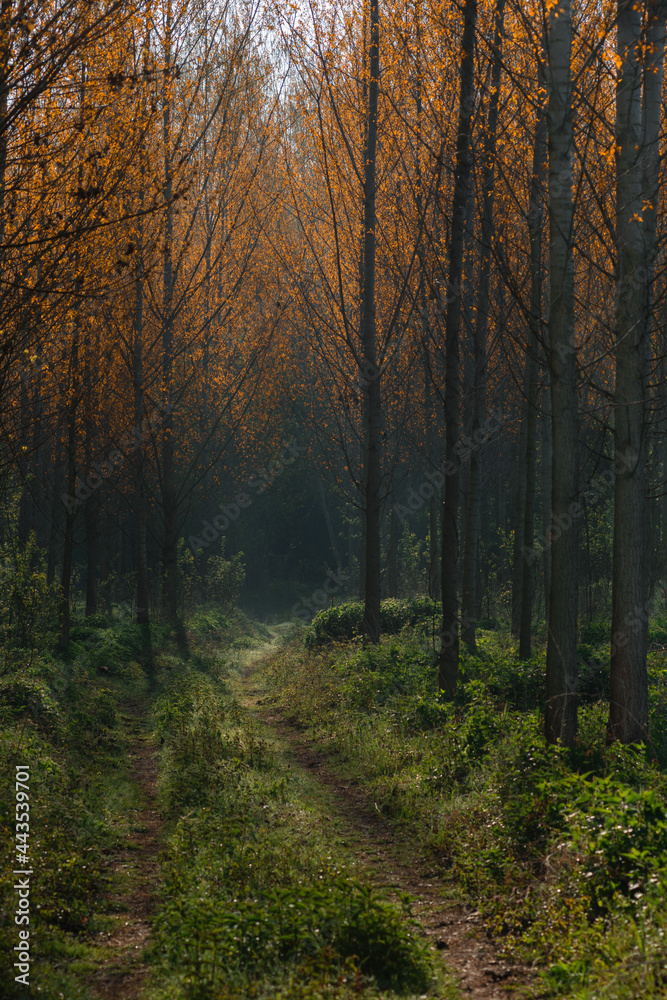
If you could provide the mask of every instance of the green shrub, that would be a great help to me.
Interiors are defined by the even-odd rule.
[[[590,899],[593,915],[608,911],[619,896],[633,902],[640,900],[657,880],[667,876],[667,803],[650,788],[636,790],[609,777],[588,780],[574,775],[571,780],[569,824],[572,848],[581,859],[585,895]]]
[[[360,602],[348,602],[318,612],[306,632],[305,643],[308,648],[334,641],[351,641],[360,637],[363,633],[364,605]],[[427,597],[416,597],[411,599],[387,599],[382,601],[380,611],[381,631],[386,634],[396,634],[407,626],[414,626],[429,619],[437,618],[440,606]]]
[[[53,645],[54,637],[53,627],[59,592],[57,585],[47,583],[44,552],[37,547],[34,533],[32,533],[23,551],[6,549],[0,553],[0,640],[4,649],[45,650]]]
[[[222,609],[230,610],[236,604],[245,580],[245,569],[243,561],[243,553],[239,552],[230,559],[225,559],[224,555],[212,556],[208,559],[207,570],[204,582],[204,591],[206,599],[219,604]]]

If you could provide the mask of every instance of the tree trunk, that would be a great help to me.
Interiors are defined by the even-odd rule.
[[[99,562],[100,567],[99,578],[99,592],[100,604],[103,610],[107,614],[111,612],[112,604],[112,595],[110,591],[110,542],[109,538],[110,526],[108,522],[103,522],[101,526],[100,537]]]
[[[531,289],[529,336],[525,377],[526,407],[525,501],[523,525],[521,598],[519,626],[519,658],[526,661],[532,654],[531,630],[534,581],[534,518],[536,481],[538,362],[537,354],[542,322],[542,269],[543,195],[547,149],[547,124],[545,114],[541,111],[538,119],[531,182],[528,224],[530,237]],[[543,72],[539,63],[538,79],[543,86]]]
[[[616,128],[617,167],[616,184],[616,362],[614,408],[615,475],[612,586],[612,632],[608,739],[631,743],[648,739],[648,683],[647,679],[649,532],[646,490],[647,427],[646,410],[647,375],[651,321],[658,190],[660,113],[665,39],[665,3],[649,2],[642,109],[641,8],[628,0],[617,5],[617,48],[619,67],[616,90],[617,123]]]
[[[380,515],[381,511],[381,438],[382,424],[380,384],[380,373],[377,362],[375,285],[376,217],[375,197],[380,60],[379,53],[380,31],[379,0],[371,0],[370,19],[368,110],[365,154],[363,272],[361,323],[361,339],[363,351],[363,369],[361,374],[364,397],[364,476],[363,480],[365,535],[364,596],[364,630],[371,643],[378,643],[380,635],[381,569]]]
[[[84,517],[86,533],[86,598],[85,613],[86,617],[96,615],[98,608],[98,558],[99,546],[98,515],[96,498],[92,495],[84,506]]]
[[[171,108],[170,79],[173,68],[171,64],[171,2],[167,6],[166,34],[164,51],[165,67],[163,122],[164,167],[163,192],[166,208],[164,251],[163,256],[162,339],[163,404],[166,408],[162,431],[162,503],[163,525],[162,578],[163,591],[162,596],[163,611],[168,622],[177,619],[178,612],[177,518],[178,514],[175,475],[173,415],[172,406],[173,326],[173,173],[171,142]]]
[[[398,578],[398,547],[400,534],[398,517],[392,505],[389,516],[389,537],[387,557],[387,593],[388,597],[395,598],[399,596],[398,591],[399,587]]]
[[[520,628],[523,573],[523,556],[522,549],[524,542],[526,503],[526,474],[527,408],[526,397],[527,393],[528,359],[526,358],[524,373],[523,396],[521,408],[521,419],[516,457],[516,487],[514,497],[514,527],[512,561],[511,635],[518,638]]]
[[[550,394],[548,387],[544,393],[541,417],[541,490],[542,512],[542,533],[545,538],[550,529],[552,516],[552,464],[551,417]],[[548,615],[550,603],[551,563],[551,547],[546,543],[543,547],[542,559],[545,601],[545,617],[548,623]]]
[[[70,396],[67,409],[66,482],[66,510],[59,610],[59,640],[62,647],[67,647],[69,642],[70,622],[70,602],[74,539],[74,528],[77,505],[75,497],[76,483],[77,413],[79,398],[78,373],[78,344],[79,332],[77,319],[73,334],[69,386]]]
[[[481,503],[482,465],[481,444],[478,440],[483,432],[487,408],[487,342],[490,301],[490,284],[493,225],[495,161],[502,66],[502,46],[505,0],[498,0],[495,25],[490,104],[485,134],[486,139],[483,153],[481,241],[476,320],[474,332],[474,357],[475,363],[473,417],[471,431],[472,440],[469,469],[466,528],[463,565],[461,638],[470,651],[475,651],[475,624],[478,606],[477,592]]]
[[[86,594],[85,613],[86,617],[96,614],[98,601],[98,553],[99,543],[98,520],[98,499],[94,490],[87,499],[83,507],[85,529],[86,549]],[[85,467],[87,471],[92,469],[94,450],[95,426],[92,377],[91,368],[91,353],[87,346],[84,361],[84,401]],[[97,342],[95,355],[99,355],[99,336]]]
[[[137,624],[144,625],[149,624],[149,587],[147,557],[147,533],[144,470],[144,443],[141,439],[135,455],[135,529],[137,604]],[[143,248],[140,237],[136,253],[134,338],[133,363],[134,398],[134,419],[136,428],[142,428],[144,420],[143,382]]]
[[[457,151],[450,237],[445,337],[446,356],[445,367],[445,436],[446,454],[442,528],[441,580],[442,608],[441,646],[439,656],[439,686],[449,698],[455,697],[458,675],[459,645],[457,576],[458,564],[458,526],[460,451],[459,431],[460,387],[459,335],[461,316],[461,291],[466,213],[471,172],[470,144],[474,91],[474,59],[477,12],[477,0],[466,0],[461,55],[461,83],[457,140]]]
[[[578,438],[577,375],[575,343],[573,241],[571,60],[572,32],[571,0],[559,0],[549,13],[548,110],[550,251],[549,258],[550,298],[549,331],[553,455],[552,476],[552,565],[547,652],[545,734],[548,741],[572,745],[576,736],[577,718],[577,632],[578,576],[577,553]]]

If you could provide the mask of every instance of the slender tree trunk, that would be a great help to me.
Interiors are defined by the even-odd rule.
[[[420,309],[423,366],[424,370],[424,410],[426,417],[426,452],[427,460],[431,468],[439,464],[439,455],[436,459],[434,444],[433,381],[430,354],[431,333],[425,280],[426,262],[421,248],[419,248],[419,258],[422,270],[420,281],[418,298]],[[428,522],[429,526],[428,539],[428,594],[434,601],[440,599],[439,533],[438,516],[441,505],[440,489],[434,482],[433,491],[428,500]],[[417,129],[419,141],[417,154],[415,158],[415,169],[417,181],[416,198],[416,207],[418,218],[422,219],[424,210],[423,193],[423,180],[419,148],[422,141],[422,125],[423,109],[422,82],[423,72],[421,63],[422,49],[420,13],[418,4],[415,8],[415,27],[417,43],[416,62],[414,83]],[[399,532],[396,524],[397,542]],[[398,580],[395,586],[398,593]]]
[[[59,609],[59,641],[64,648],[68,645],[70,629],[70,603],[74,540],[74,530],[76,511],[75,495],[76,485],[77,413],[79,398],[79,376],[78,372],[79,332],[77,317],[73,333],[70,366],[69,390],[70,394],[67,409],[66,480],[67,497],[62,565],[61,570],[61,585]]]
[[[662,486],[661,509],[661,541],[662,563],[663,609],[667,611],[667,432],[663,430],[662,443]]]
[[[329,538],[331,552],[335,562],[337,573],[340,574],[342,570],[342,563],[330,513],[322,480],[316,472],[316,479],[319,497],[326,525]]]
[[[531,184],[528,224],[530,237],[531,285],[529,336],[525,375],[526,409],[525,500],[522,547],[522,572],[519,632],[519,657],[523,660],[529,659],[532,654],[531,632],[534,579],[534,517],[536,484],[538,361],[537,353],[542,323],[542,270],[543,196],[547,150],[547,129],[546,114],[540,113],[537,124]],[[543,85],[543,72],[539,71],[538,77]]]
[[[518,637],[520,628],[523,574],[523,556],[522,549],[524,542],[526,506],[526,458],[527,436],[527,385],[528,369],[527,358],[524,367],[523,396],[521,406],[521,419],[516,457],[516,486],[514,496],[514,527],[512,561],[512,593],[511,616],[511,635]]]
[[[365,523],[364,610],[364,629],[369,641],[377,643],[380,636],[381,558],[380,521],[381,507],[381,437],[382,425],[380,371],[378,365],[376,335],[375,269],[376,259],[376,210],[375,201],[380,58],[379,54],[380,34],[379,0],[370,0],[370,30],[367,132],[365,153],[363,271],[361,327],[361,336],[364,363],[361,375],[364,389],[364,516]]]
[[[86,533],[86,602],[85,613],[87,617],[96,614],[98,609],[98,563],[99,545],[97,498],[93,494],[84,505],[84,517]]]
[[[430,369],[427,345],[430,338],[428,327],[426,295],[422,287],[422,325],[424,372],[424,404],[426,416],[426,446],[427,460],[431,468],[437,467],[438,463],[434,441],[434,417],[432,387],[432,373]],[[429,549],[428,556],[428,591],[431,598],[437,601],[440,597],[439,533],[438,514],[441,506],[440,488],[435,479],[432,492],[428,500]]]
[[[446,455],[442,531],[441,579],[442,607],[441,647],[439,657],[439,686],[450,699],[455,696],[458,676],[459,644],[457,576],[458,566],[458,525],[460,452],[460,377],[459,336],[461,317],[461,290],[466,213],[470,185],[471,165],[470,145],[474,91],[474,58],[477,15],[477,0],[466,0],[461,53],[461,83],[457,140],[457,150],[449,250],[449,262],[445,332],[446,359],[445,364],[445,435]]]
[[[646,662],[648,638],[649,527],[646,491],[647,425],[647,375],[650,338],[658,190],[660,113],[665,39],[665,3],[649,2],[642,106],[641,6],[625,0],[617,6],[617,49],[619,64],[616,92],[617,121],[616,234],[616,364],[614,406],[615,475],[612,586],[612,634],[608,739],[629,743],[646,740],[648,725],[648,687]]]
[[[571,70],[572,26],[571,0],[558,0],[549,15],[548,110],[550,243],[549,264],[550,294],[549,329],[553,456],[552,501],[552,565],[547,652],[545,734],[548,741],[572,745],[576,735],[577,719],[577,627],[578,581],[577,507],[578,491],[578,435],[577,378],[574,309],[572,156],[572,93]]]
[[[101,525],[100,536],[100,564],[99,587],[100,603],[102,608],[105,613],[110,613],[112,604],[112,596],[110,592],[110,547],[109,532],[110,526],[107,522],[103,521]]]
[[[5,221],[6,181],[8,138],[8,130],[6,126],[9,98],[9,85],[8,81],[12,59],[12,40],[9,25],[11,18],[12,0],[3,0],[0,4],[0,276],[3,272],[3,263],[2,255],[5,242]]]
[[[390,511],[389,520],[389,537],[387,559],[387,595],[394,598],[399,596],[398,567],[398,547],[400,534],[398,517],[393,506]]]
[[[47,582],[50,586],[56,580],[57,558],[59,543],[60,528],[62,517],[62,507],[61,492],[67,482],[63,483],[63,454],[61,444],[61,438],[63,429],[64,415],[61,410],[57,420],[54,441],[54,449],[52,478],[53,488],[50,507],[49,526],[47,545]]]
[[[21,494],[20,495],[18,523],[18,543],[22,551],[25,547],[29,537],[31,525],[31,500],[29,480],[30,456],[19,453],[17,463],[19,473]],[[31,417],[27,385],[28,381],[27,373],[23,371],[20,377],[20,442],[26,442],[29,438],[29,423]]]
[[[149,624],[149,586],[147,556],[147,535],[144,460],[144,444],[141,440],[135,454],[135,534],[136,556],[137,610],[137,624],[144,625]],[[134,407],[135,428],[142,428],[144,420],[143,376],[143,249],[140,237],[136,255],[134,336],[133,355]]]
[[[94,490],[86,501],[83,508],[86,544],[86,594],[85,613],[86,617],[96,614],[98,601],[98,555],[99,543],[98,520],[98,496]],[[93,444],[95,435],[93,392],[90,351],[86,350],[84,361],[84,398],[85,470],[92,470],[93,458]],[[97,348],[94,354],[99,355],[99,337],[97,337]]]
[[[550,530],[552,515],[552,465],[551,416],[550,394],[548,386],[543,396],[541,419],[541,490],[542,512],[542,532],[545,537]],[[542,556],[545,602],[545,617],[548,622],[548,615],[550,604],[551,566],[551,548],[549,544],[544,544]]]
[[[521,594],[519,624],[519,658],[524,661],[532,656],[531,629],[534,579],[533,568],[534,518],[536,483],[537,403],[537,341],[531,328],[530,344],[526,361],[526,377],[525,382],[527,394],[526,424],[525,483],[525,498],[521,560]]]
[[[175,620],[178,616],[178,574],[177,551],[178,534],[177,525],[178,510],[175,475],[174,436],[172,400],[173,352],[173,189],[173,168],[171,144],[171,100],[170,81],[172,72],[171,27],[171,4],[169,0],[167,7],[165,44],[164,48],[165,66],[163,121],[164,168],[163,191],[166,208],[163,263],[162,330],[162,355],[163,403],[167,409],[163,423],[161,456],[162,466],[163,548],[162,557],[163,611],[167,620]]]
[[[487,412],[487,343],[490,302],[490,286],[493,225],[495,163],[502,66],[502,46],[505,0],[497,0],[491,87],[491,94],[483,155],[481,241],[476,320],[474,334],[474,353],[475,367],[473,416],[471,432],[472,444],[471,448],[468,487],[468,512],[464,545],[461,638],[469,650],[475,650],[475,622],[478,607],[477,586],[479,571],[479,544],[482,478],[482,463],[481,444],[476,443],[483,430]]]

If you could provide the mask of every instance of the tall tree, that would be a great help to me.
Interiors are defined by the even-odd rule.
[[[492,248],[494,221],[494,188],[502,67],[502,48],[505,0],[498,0],[496,9],[492,53],[492,65],[488,115],[486,125],[481,176],[481,225],[476,317],[474,332],[474,359],[475,365],[473,411],[471,434],[473,442],[483,430],[487,414],[487,347],[489,320]],[[461,638],[469,649],[475,650],[475,621],[478,606],[477,589],[482,482],[482,466],[481,449],[473,445],[470,456],[462,588],[462,613]]]
[[[549,150],[548,197],[550,228],[549,266],[550,296],[549,328],[548,332],[552,422],[553,471],[552,475],[551,580],[547,651],[545,733],[547,740],[571,745],[576,735],[577,717],[577,612],[578,605],[577,544],[577,522],[572,510],[578,495],[578,436],[577,373],[575,335],[573,246],[574,232],[572,149],[573,145],[571,60],[572,44],[572,0],[559,0],[549,11],[547,74],[548,90],[548,146]]]
[[[646,468],[647,456],[647,377],[652,319],[652,290],[654,273],[659,169],[660,116],[664,57],[666,4],[660,0],[649,0],[645,8],[632,0],[621,0],[617,13],[617,52],[619,69],[616,90],[616,333],[614,411],[615,474],[612,585],[612,639],[608,739],[628,743],[646,740],[648,727],[648,688],[646,658],[648,637],[649,541]],[[646,17],[646,36],[642,40],[642,20]]]
[[[544,110],[540,107],[537,120],[528,216],[530,243],[530,271],[531,289],[524,385],[526,404],[525,500],[521,554],[522,573],[519,630],[519,657],[524,660],[530,658],[532,651],[531,635],[534,576],[533,572],[534,518],[536,487],[537,422],[538,410],[538,352],[542,329],[542,252],[544,179],[547,151],[547,125]],[[543,85],[543,67],[540,59],[539,84]]]
[[[450,229],[446,316],[445,321],[445,455],[447,471],[444,488],[442,523],[441,590],[442,607],[441,644],[439,656],[439,686],[450,698],[456,694],[459,655],[458,594],[458,524],[460,480],[460,413],[461,389],[459,333],[460,329],[464,241],[471,174],[471,135],[475,87],[474,82],[475,37],[477,21],[477,0],[466,0],[461,47],[460,90],[454,187]]]
[[[377,355],[375,293],[376,231],[377,224],[375,202],[377,164],[378,111],[380,64],[380,23],[379,0],[370,0],[368,76],[368,101],[364,163],[363,193],[364,197],[361,320],[361,339],[365,375],[363,392],[364,396],[363,481],[365,542],[364,629],[371,642],[378,642],[380,635],[381,564],[380,535],[381,495],[381,442],[382,420],[380,374]]]

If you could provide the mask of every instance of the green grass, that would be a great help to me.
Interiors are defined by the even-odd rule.
[[[651,654],[651,747],[642,752],[605,744],[606,703],[589,692],[580,708],[579,744],[571,751],[546,746],[542,734],[544,653],[527,664],[518,664],[506,633],[480,632],[478,656],[463,656],[461,692],[454,703],[442,704],[436,686],[437,669],[430,640],[419,630],[406,629],[399,637],[383,637],[377,648],[342,642],[308,650],[298,638],[284,648],[267,668],[267,680],[277,699],[331,757],[332,765],[364,785],[373,801],[413,839],[419,838],[451,884],[480,910],[506,957],[532,962],[545,970],[544,985],[550,996],[667,997],[667,983],[660,971],[667,963],[667,922],[662,901],[667,883],[667,781],[656,750],[665,724],[665,654]]]
[[[0,949],[9,957],[16,940],[12,864],[14,799],[9,780],[16,762],[30,763],[32,849],[35,874],[31,884],[32,995],[54,1000],[93,1000],[95,976],[102,963],[114,959],[100,942],[126,917],[121,898],[139,877],[136,870],[111,870],[106,863],[115,850],[128,848],[139,831],[136,816],[144,801],[129,768],[127,753],[136,734],[152,724],[160,750],[159,804],[165,819],[160,885],[152,886],[159,899],[149,960],[152,972],[146,995],[154,1000],[214,997],[329,998],[422,996],[438,983],[430,954],[404,902],[394,902],[372,890],[335,838],[325,803],[250,720],[225,685],[230,665],[241,662],[250,647],[267,642],[272,633],[239,614],[203,609],[186,625],[144,628],[102,616],[74,623],[68,657],[59,659],[50,640],[29,651],[13,650],[0,675],[0,772],[2,776],[0,815]],[[2,996],[24,997],[25,987],[12,985],[10,975]]]
[[[155,730],[163,742],[160,801],[173,826],[164,855],[164,902],[156,922],[152,953],[160,973],[152,996],[219,997],[298,997],[423,995],[437,984],[430,955],[411,917],[407,900],[399,906],[372,889],[354,868],[332,832],[329,817],[299,774],[295,773],[219,679],[193,672],[175,679],[155,705]]]

